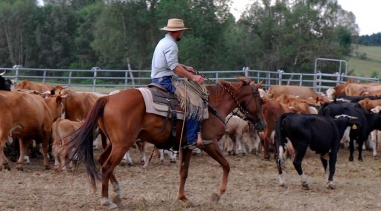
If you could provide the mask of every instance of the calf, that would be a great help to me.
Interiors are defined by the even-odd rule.
[[[302,169],[302,160],[305,155],[308,148],[320,155],[321,162],[328,177],[327,188],[333,189],[333,176],[335,172],[335,167],[337,159],[337,154],[340,147],[340,141],[347,127],[358,126],[359,122],[354,118],[344,115],[337,116],[336,119],[329,117],[310,114],[299,114],[287,113],[282,115],[277,119],[276,126],[276,135],[275,137],[278,148],[278,155],[277,164],[279,175],[279,184],[284,187],[285,183],[283,172],[285,157],[285,151],[291,151],[294,156],[293,165],[301,178],[303,187],[309,190],[307,179]],[[329,161],[324,157],[327,153],[329,156]]]
[[[57,118],[57,119],[52,125],[52,132],[51,136],[53,141],[52,148],[52,153],[55,159],[55,169],[60,171],[62,170],[66,170],[65,163],[65,158],[67,154],[67,153],[62,146],[66,144],[73,136],[75,132],[76,131],[82,126],[84,122],[72,121],[67,119]],[[99,136],[100,130],[98,129],[94,131],[94,138],[97,139],[98,134]]]
[[[274,137],[275,125],[276,119],[284,113],[289,113],[293,111],[286,105],[281,103],[274,100],[264,100],[264,105],[263,103],[262,109],[263,115],[266,122],[266,127],[264,131],[261,135],[261,142],[263,147],[264,153],[264,159],[269,160],[270,156],[269,152],[270,144],[274,144],[273,137]],[[274,154],[274,157],[276,157],[276,154]]]
[[[67,154],[63,147],[61,146],[65,144],[72,138],[74,131],[78,130],[83,124],[85,122],[80,122],[72,121],[65,119],[58,118],[52,125],[52,137],[51,135],[53,142],[52,149],[52,153],[54,157],[55,161],[55,169],[60,171],[62,170],[66,170],[65,162],[65,158]]]
[[[243,142],[243,136],[244,134],[249,132],[249,127],[248,123],[239,117],[231,114],[226,117],[225,135],[222,138],[221,142],[226,142],[224,143],[228,145],[228,150],[227,148],[228,153],[233,155],[237,155],[238,153],[239,148],[241,148],[242,155],[246,155],[247,153],[245,146]],[[228,144],[229,140],[229,137],[232,143],[233,144]]]
[[[350,132],[350,140],[349,144],[350,154],[349,161],[353,161],[354,141],[356,140],[358,147],[359,154],[357,159],[362,162],[362,155],[363,145],[368,138],[371,132],[376,129],[379,130],[381,129],[381,111],[376,114],[372,114],[365,111],[363,107],[357,103],[344,103],[332,102],[334,103],[323,104],[319,111],[319,115],[335,117],[336,115],[345,114],[351,116],[357,117],[360,124],[358,129],[354,130],[353,127]]]

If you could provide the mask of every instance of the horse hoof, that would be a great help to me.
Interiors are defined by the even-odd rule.
[[[287,188],[287,185],[284,183],[283,183],[278,184],[282,187]]]
[[[378,157],[377,156],[373,156],[374,160],[378,160]]]
[[[18,171],[23,171],[23,167],[16,167]]]
[[[116,195],[112,198],[112,202],[116,204],[117,205],[121,205],[122,199],[120,195]]]
[[[176,161],[174,160],[170,160],[170,163],[176,163]]]
[[[218,202],[220,200],[220,196],[216,193],[213,193],[211,196],[211,201],[214,202]]]
[[[115,204],[111,202],[106,198],[102,198],[101,201],[101,205],[105,206],[109,208],[109,210],[116,209],[118,206]]]
[[[333,186],[333,182],[327,182],[327,189],[331,190],[335,189],[334,184]]]
[[[133,163],[128,163],[128,166],[131,166],[129,167],[133,166]]]
[[[45,170],[50,170],[51,168],[48,164],[46,167],[45,165]]]

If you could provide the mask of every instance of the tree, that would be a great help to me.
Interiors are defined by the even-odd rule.
[[[5,39],[5,42],[7,46],[9,58],[13,66],[14,65],[25,65],[26,60],[25,47],[25,37],[27,33],[25,30],[26,24],[31,17],[34,12],[36,6],[33,0],[18,0],[14,1],[4,1],[0,2],[0,25],[3,30],[1,30],[1,37]]]

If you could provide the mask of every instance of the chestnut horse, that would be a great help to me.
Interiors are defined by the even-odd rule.
[[[176,149],[180,149],[180,181],[177,199],[187,203],[191,203],[185,195],[184,188],[187,177],[192,150],[186,149],[182,149],[180,144],[185,144],[185,135],[181,136],[182,128],[182,121],[177,121],[177,136],[173,138],[169,138],[171,133],[171,121],[166,121],[166,118],[150,113],[146,113],[146,109],[143,97],[141,93],[138,89],[129,89],[122,92],[112,95],[99,98],[89,113],[82,127],[76,131],[73,138],[65,145],[69,159],[79,159],[84,160],[93,190],[96,191],[95,179],[102,180],[102,193],[101,204],[112,209],[118,206],[109,200],[108,187],[110,181],[117,195],[117,201],[122,198],[119,185],[113,173],[113,171],[120,162],[125,154],[138,138],[158,146],[168,145],[168,143]],[[219,147],[218,142],[225,132],[225,123],[224,119],[234,108],[238,107],[245,116],[246,119],[256,125],[257,130],[263,131],[266,126],[262,114],[262,100],[259,94],[258,89],[262,83],[256,84],[248,78],[242,77],[236,82],[231,82],[221,81],[214,85],[207,86],[209,94],[208,102],[210,106],[209,113],[209,118],[202,122],[202,135],[204,140],[213,140],[211,144],[205,145],[204,151],[221,165],[223,170],[223,175],[221,184],[219,188],[219,195],[214,194],[218,200],[226,190],[228,177],[230,166]],[[93,131],[99,125],[110,141],[103,153],[99,156],[98,161],[101,166],[101,173],[97,170],[95,162],[93,158]],[[182,136],[183,140],[179,141]]]

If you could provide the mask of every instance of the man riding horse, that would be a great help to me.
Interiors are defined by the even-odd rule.
[[[184,30],[191,30],[191,28],[186,28],[182,19],[169,19],[167,24],[168,25],[160,29],[168,32],[165,37],[160,40],[155,49],[153,56],[151,77],[153,82],[166,88],[170,93],[175,94],[175,88],[172,82],[173,77],[181,76],[200,84],[204,83],[204,78],[200,75],[195,75],[195,70],[191,67],[179,63],[178,58],[178,47],[176,42],[181,40]],[[187,144],[183,148],[193,149],[197,147],[202,149],[203,143],[201,136],[200,129],[201,124],[198,119],[197,115],[188,115],[186,122],[186,130]]]

